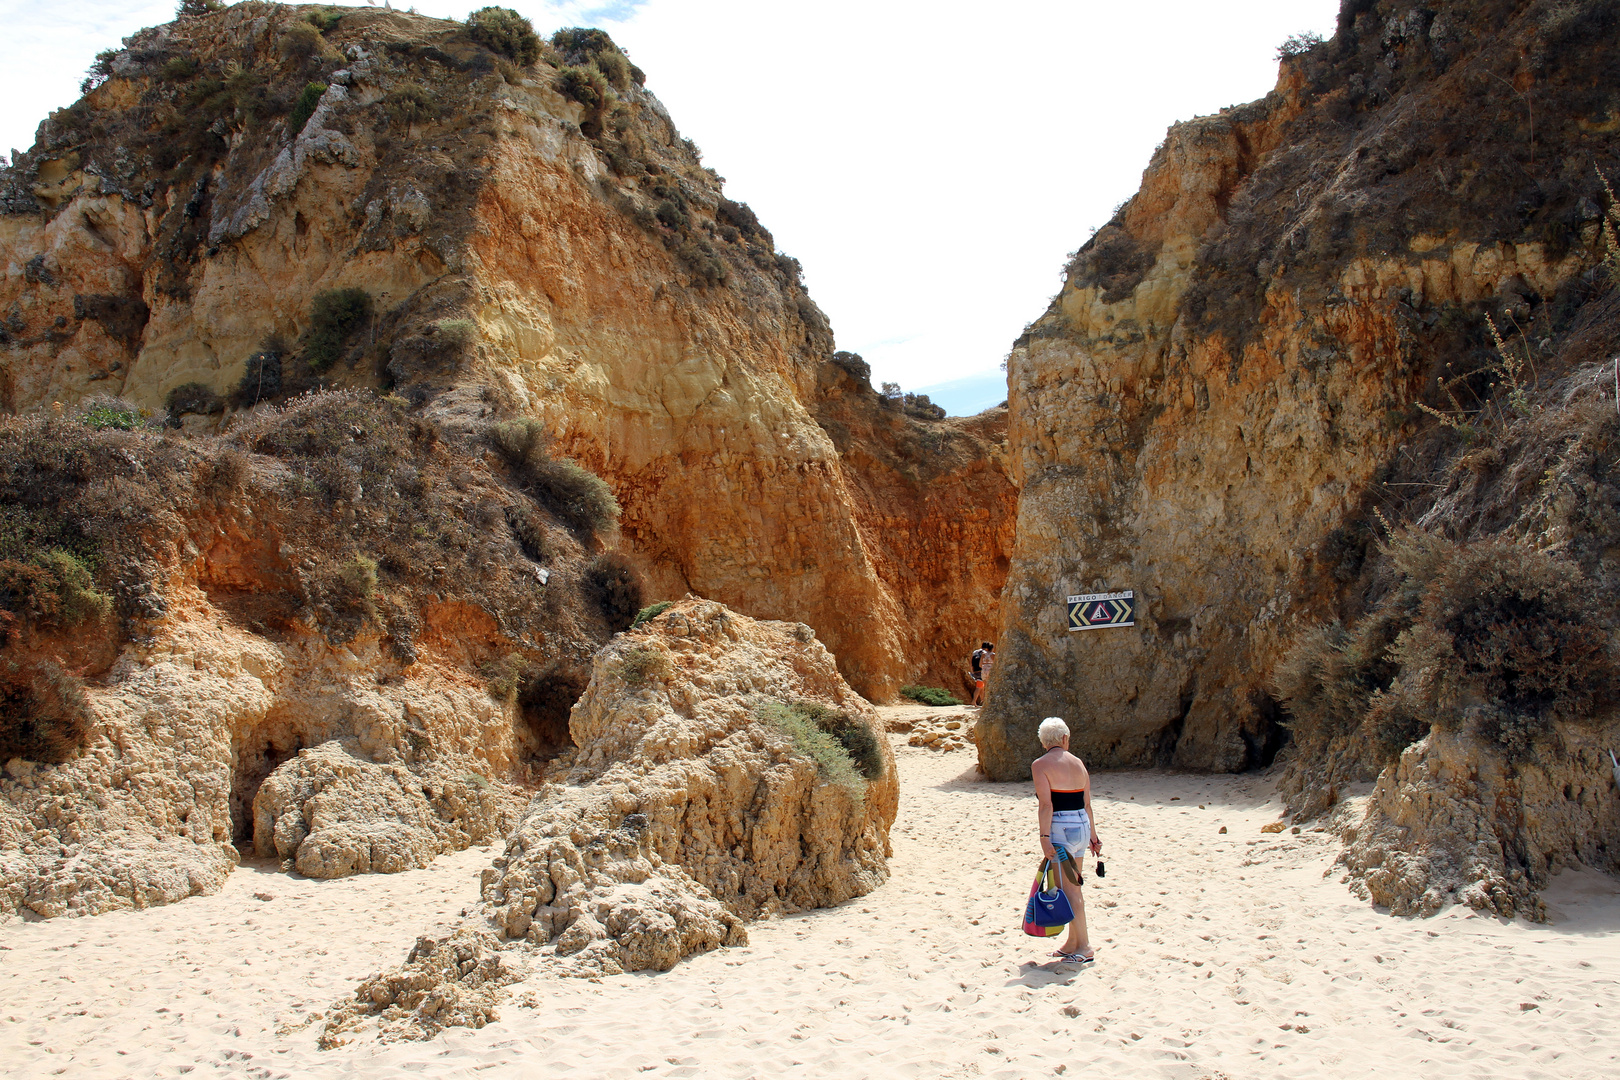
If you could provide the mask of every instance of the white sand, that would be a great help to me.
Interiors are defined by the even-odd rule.
[[[1358,901],[1327,871],[1337,848],[1322,834],[1260,834],[1280,810],[1263,778],[1132,772],[1098,776],[1098,809],[1109,877],[1086,885],[1099,961],[1083,971],[1058,965],[1016,927],[1034,865],[1035,805],[1029,784],[993,785],[974,779],[972,752],[943,754],[897,745],[903,791],[889,885],[838,908],[754,925],[751,946],[693,957],[671,972],[592,981],[535,979],[513,987],[500,1023],[419,1043],[380,1044],[370,1037],[321,1053],[309,1015],[351,991],[355,979],[402,959],[416,935],[475,902],[477,873],[496,851],[473,849],[413,872],[320,883],[244,866],[218,894],[155,910],[0,927],[0,1075],[11,1077],[648,1076],[956,1076],[1261,1077],[1468,1076],[1577,1078],[1620,1075],[1620,884],[1596,872],[1561,875],[1548,895],[1551,925],[1509,922],[1454,908],[1430,920],[1393,919]]]

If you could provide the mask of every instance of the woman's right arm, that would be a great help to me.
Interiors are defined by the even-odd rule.
[[[1038,801],[1038,815],[1041,847],[1045,856],[1052,859],[1055,855],[1056,850],[1051,838],[1053,812],[1050,781],[1043,770],[1034,770],[1034,779]]]

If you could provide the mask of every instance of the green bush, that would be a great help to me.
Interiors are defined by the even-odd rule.
[[[531,65],[540,57],[541,43],[530,20],[510,8],[491,6],[472,12],[468,17],[466,25],[470,35],[475,41],[521,65]]]
[[[631,625],[631,629],[638,627],[656,618],[673,605],[674,601],[663,600],[644,607],[638,612]]]
[[[942,688],[913,685],[908,685],[901,688],[901,695],[924,704],[939,707],[959,706],[963,703],[952,694]]]
[[[199,69],[199,65],[193,57],[185,56],[176,56],[169,59],[165,62],[161,70],[161,76],[164,80],[172,82],[182,82],[190,79],[196,75]]]
[[[176,16],[180,19],[194,18],[222,11],[226,5],[220,0],[180,0],[176,9]]]
[[[756,712],[763,720],[791,738],[795,752],[813,761],[822,780],[844,789],[859,810],[864,805],[867,779],[845,741],[823,726],[829,716],[847,716],[811,702],[788,703],[771,700],[759,706]],[[882,759],[871,731],[857,724],[870,740],[877,767],[871,778],[881,777]]]
[[[147,420],[138,409],[116,400],[103,400],[84,406],[74,418],[80,423],[95,430],[115,429],[129,431],[147,427]]]
[[[327,84],[312,80],[306,84],[295,101],[288,122],[289,131],[295,136],[301,132],[328,88]]]
[[[588,137],[593,138],[601,134],[603,118],[613,98],[606,80],[594,66],[565,66],[560,73],[560,88],[564,94],[584,106],[587,112],[580,122],[580,131]]]
[[[277,336],[265,340],[246,362],[244,372],[232,396],[234,404],[240,407],[251,407],[263,400],[272,399],[281,393],[283,382],[282,358],[286,351],[286,346]]]
[[[47,764],[58,764],[66,760],[84,742],[89,730],[92,713],[80,679],[51,662],[44,660],[29,671],[8,660],[0,661],[0,762],[16,757]]]
[[[96,590],[92,568],[87,559],[61,548],[52,548],[34,554],[25,560],[9,558],[0,561],[0,610],[31,623],[69,630],[87,621],[100,621],[112,612],[112,599]]]
[[[597,556],[591,563],[585,574],[585,580],[608,624],[615,632],[629,629],[643,605],[643,586],[639,570],[621,553],[609,551]]]
[[[1313,50],[1324,43],[1324,38],[1318,33],[1314,31],[1306,31],[1299,34],[1290,35],[1278,48],[1276,54],[1277,60],[1303,55]]]
[[[305,340],[305,358],[311,369],[323,373],[341,358],[350,338],[372,314],[372,301],[366,290],[351,287],[324,291],[316,295],[312,304],[311,325]]]

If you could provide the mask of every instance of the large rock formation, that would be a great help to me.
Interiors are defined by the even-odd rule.
[[[1603,255],[1601,170],[1617,171],[1613,96],[1606,81],[1619,56],[1612,5],[1481,1],[1346,0],[1337,37],[1283,60],[1277,89],[1261,101],[1173,127],[1146,170],[1141,191],[1077,253],[1060,294],[1010,355],[1010,453],[1020,494],[1016,548],[1004,596],[1000,659],[978,735],[982,764],[993,777],[1027,777],[1040,717],[1063,715],[1076,731],[1075,748],[1096,765],[1168,764],[1229,771],[1268,763],[1284,739],[1269,680],[1280,654],[1304,624],[1360,611],[1374,505],[1397,517],[1422,477],[1394,476],[1443,429],[1417,406],[1463,415],[1503,381],[1484,315],[1546,362],[1554,339],[1595,287],[1588,271]],[[1066,594],[1134,589],[1138,624],[1132,629],[1066,631]]]
[[[684,955],[747,942],[746,920],[837,903],[869,892],[886,880],[890,830],[897,811],[898,780],[880,716],[841,679],[830,655],[805,624],[754,621],[711,601],[687,599],[614,641],[596,657],[590,687],[572,711],[573,763],[534,797],[499,858],[483,875],[483,910],[440,939],[421,939],[402,966],[361,981],[355,995],[330,1008],[322,1045],[333,1045],[375,1016],[383,1038],[429,1037],[447,1023],[480,1026],[493,1015],[500,987],[518,967],[583,976],[672,968]]]
[[[494,921],[508,937],[525,938],[578,965],[606,970],[667,969],[686,954],[746,939],[740,920],[837,903],[870,891],[887,878],[888,833],[897,809],[898,782],[880,718],[839,676],[830,655],[806,625],[756,622],[709,601],[686,601],[615,642],[597,657],[590,688],[575,708],[569,727],[578,749],[568,780],[536,796],[483,887]],[[788,729],[773,723],[772,712],[809,702],[837,716],[831,730],[848,733],[867,756],[865,776],[849,773],[843,782]]]
[[[16,411],[105,391],[204,428],[224,411],[314,383],[390,386],[458,414],[539,417],[559,447],[608,479],[624,507],[623,540],[644,562],[656,593],[708,595],[754,615],[811,623],[859,691],[883,699],[908,680],[947,681],[969,642],[993,626],[1010,536],[1012,497],[995,424],[949,425],[900,417],[857,378],[822,424],[829,388],[843,381],[826,321],[751,210],[724,198],[720,181],[605,35],[578,32],[523,68],[477,42],[461,24],[383,10],[345,10],[335,26],[316,34],[300,8],[252,4],[142,32],[105,64],[107,81],[42,125],[39,142],[0,179],[2,401]],[[337,325],[315,308],[316,295],[348,286],[369,293],[372,312]],[[838,433],[876,430],[879,443],[851,445]]]

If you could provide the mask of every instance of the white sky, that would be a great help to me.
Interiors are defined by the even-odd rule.
[[[862,353],[873,365],[873,379],[915,388],[998,367],[1012,341],[1057,291],[1065,258],[1135,190],[1152,151],[1172,122],[1262,97],[1276,82],[1275,48],[1287,35],[1311,29],[1330,37],[1339,0],[1002,0],[997,4],[910,0],[819,0],[803,5],[740,0],[664,0],[552,3],[507,0],[546,34],[563,25],[595,25],[607,30],[648,74],[648,84],[727,182],[729,197],[751,204],[784,251],[802,260],[810,292],[832,321],[839,347]],[[93,55],[138,28],[172,19],[174,0],[0,0],[0,151],[31,146],[35,126],[50,110],[70,103]],[[485,0],[422,0],[421,13],[461,18]]]

